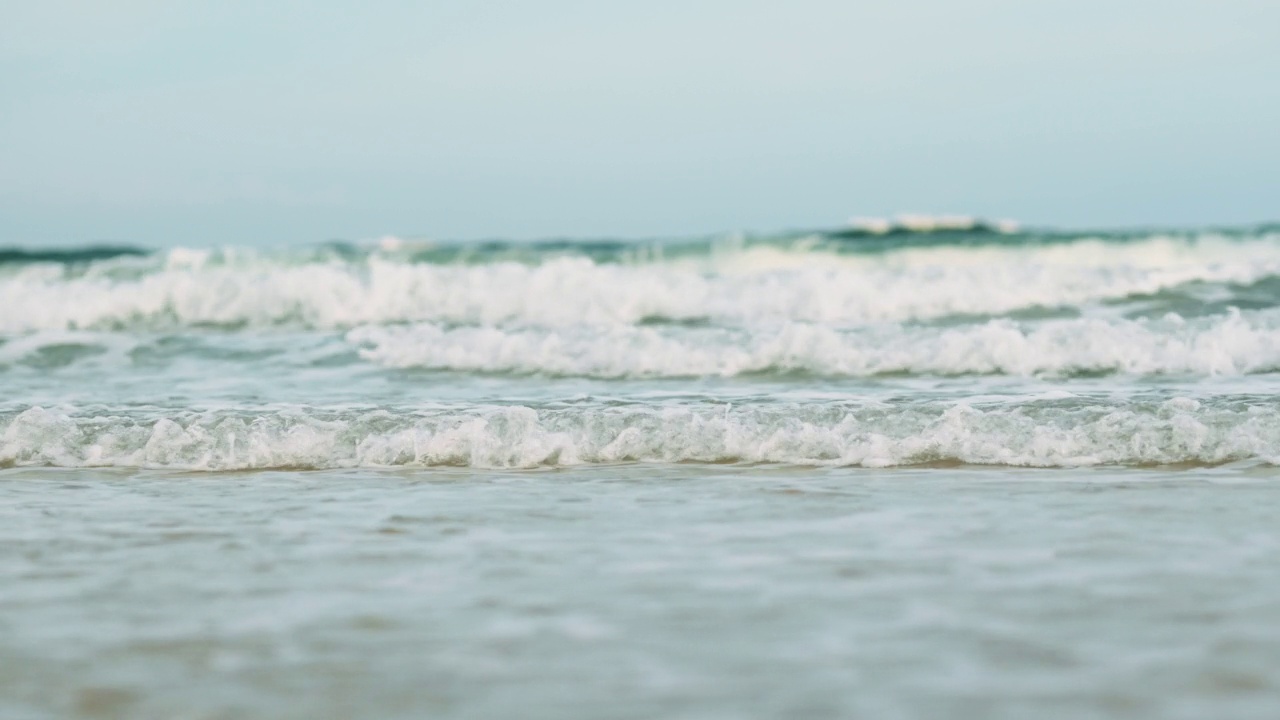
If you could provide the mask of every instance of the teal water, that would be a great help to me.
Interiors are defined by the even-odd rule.
[[[1280,239],[1274,228],[1115,233],[1020,232],[980,227],[929,233],[822,232],[645,242],[445,243],[398,239],[300,248],[0,252],[0,569],[0,716],[17,718],[672,717],[1269,717],[1280,702],[1280,584],[1274,516],[1280,437]]]

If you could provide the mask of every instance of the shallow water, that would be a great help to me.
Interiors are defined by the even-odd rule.
[[[1280,471],[1280,233],[1264,228],[1156,233],[801,233],[664,242],[434,243],[403,241],[270,250],[0,252],[0,615],[0,717],[170,718],[521,717],[573,718],[940,717],[1270,718],[1280,703],[1280,540],[1273,513]]]
[[[1280,482],[1274,469],[1259,466],[1192,470],[827,469],[628,465],[528,472],[453,470],[177,474],[161,471],[0,470],[0,566],[7,581],[1,595],[0,714],[7,718],[66,717],[618,717],[1269,717],[1280,697],[1280,536],[1274,513]]]

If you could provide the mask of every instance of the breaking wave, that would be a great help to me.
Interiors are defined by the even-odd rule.
[[[1270,312],[1245,314],[1235,311],[1219,316],[1188,321],[1175,315],[1153,320],[1079,319],[1018,323],[1003,319],[949,328],[892,326],[845,331],[819,325],[790,323],[780,327],[746,330],[716,328],[661,328],[624,325],[590,329],[504,329],[488,327],[451,328],[434,325],[362,327],[347,333],[348,340],[362,347],[361,357],[389,367],[604,378],[665,378],[773,373],[800,373],[828,377],[859,377],[914,374],[955,375],[979,374],[1058,375],[1125,373],[1231,375],[1270,372],[1280,369],[1280,315]]]
[[[57,411],[35,407],[0,415],[0,465],[77,467],[106,466],[202,471],[284,468],[423,467],[440,465],[509,468],[615,463],[771,463],[811,466],[886,466],[937,463],[1046,467],[1183,464],[1206,465],[1249,460],[1274,464],[1280,454],[1280,408],[1246,400],[1221,399],[1203,403],[1188,398],[1121,404],[1068,397],[987,408],[951,403],[888,404],[863,403],[653,406],[644,404],[582,407],[479,406],[454,408],[353,410],[309,408],[283,410],[146,413],[135,410]]]
[[[790,376],[821,378],[993,375],[1055,378],[1113,375],[1158,376],[1240,376],[1280,371],[1280,310],[1235,311],[1189,319],[1173,314],[1157,318],[1096,317],[1018,321],[1002,319],[942,326],[892,323],[849,329],[795,322],[746,328],[672,324],[545,328],[523,327],[450,326],[436,323],[362,326],[344,333],[248,332],[187,334],[46,330],[0,338],[0,374],[20,367],[31,373],[78,369],[85,372],[152,372],[183,366],[190,372],[224,373],[229,363],[257,372],[367,363],[389,369],[597,379],[667,379],[707,377]]]
[[[1280,234],[1156,236],[1122,242],[1086,237],[1047,244],[907,246],[875,253],[847,254],[822,243],[796,240],[783,244],[712,245],[673,258],[659,253],[606,262],[583,250],[549,251],[516,260],[424,262],[398,251],[355,254],[332,251],[266,254],[242,250],[176,250],[148,257],[124,256],[84,263],[24,263],[0,268],[0,332],[64,329],[132,330],[195,327],[235,328],[284,326],[329,329],[404,322],[555,327],[641,323],[652,319],[732,325],[803,322],[842,327],[884,322],[925,321],[954,316],[1009,314],[1030,309],[1075,307],[1152,296],[1178,288],[1177,302],[1208,303],[1230,300],[1236,288],[1280,276]]]

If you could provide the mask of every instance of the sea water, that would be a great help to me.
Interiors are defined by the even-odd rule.
[[[4,718],[689,717],[1272,717],[1280,703],[1280,401],[1280,228],[1114,233],[962,231],[748,235],[656,242],[437,243],[399,239],[306,247],[0,253],[0,710]]]

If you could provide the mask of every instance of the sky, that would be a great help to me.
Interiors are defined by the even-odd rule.
[[[0,0],[0,245],[70,245],[109,241],[150,245],[279,244],[398,235],[429,238],[648,237],[840,225],[850,217],[914,213],[961,213],[1063,227],[1242,224],[1280,219],[1280,3],[1273,0],[833,0],[531,1],[224,2]]]

